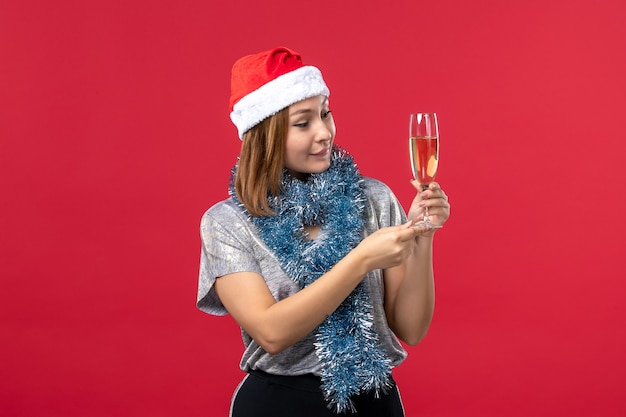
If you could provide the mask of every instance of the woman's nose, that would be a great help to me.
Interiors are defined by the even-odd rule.
[[[332,138],[332,132],[324,125],[320,130],[318,133],[317,139],[320,141],[330,141]]]

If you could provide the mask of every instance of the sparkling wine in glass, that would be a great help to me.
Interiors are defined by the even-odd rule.
[[[411,163],[414,177],[418,182],[422,190],[426,190],[430,183],[434,181],[437,171],[439,154],[439,137],[437,116],[436,113],[414,113],[410,114],[409,131],[409,144]],[[433,225],[430,221],[427,207],[425,207],[424,214],[421,222],[417,223],[414,227],[425,228],[429,229],[441,227]]]

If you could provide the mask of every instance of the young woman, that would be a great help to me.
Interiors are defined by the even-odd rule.
[[[318,68],[303,65],[300,54],[283,47],[240,58],[233,67],[231,89],[231,117],[243,142],[239,159],[233,170],[229,198],[211,207],[201,219],[202,250],[197,306],[212,315],[231,314],[241,327],[245,350],[239,367],[248,373],[236,390],[231,407],[231,416],[404,416],[403,406],[390,370],[404,360],[407,354],[398,340],[414,346],[426,335],[433,314],[434,294],[432,244],[435,231],[411,227],[427,206],[432,224],[441,225],[450,217],[447,196],[436,183],[425,191],[418,191],[407,214],[389,188],[378,180],[361,176],[350,155],[334,144],[336,130],[329,104],[329,91]]]

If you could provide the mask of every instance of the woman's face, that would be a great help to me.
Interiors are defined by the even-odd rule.
[[[329,169],[332,144],[336,132],[334,122],[329,107],[327,97],[320,95],[292,104],[289,108],[289,122],[285,150],[285,166],[294,177],[303,178],[308,174],[322,172]]]

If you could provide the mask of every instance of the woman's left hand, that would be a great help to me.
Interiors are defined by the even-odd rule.
[[[436,182],[430,183],[428,189],[422,191],[419,184],[416,180],[412,180],[411,182],[418,192],[412,203],[407,216],[409,220],[420,221],[424,213],[426,206],[428,209],[428,213],[430,220],[433,225],[442,226],[448,219],[450,215],[450,205],[446,194]],[[432,235],[436,229],[421,235]]]

